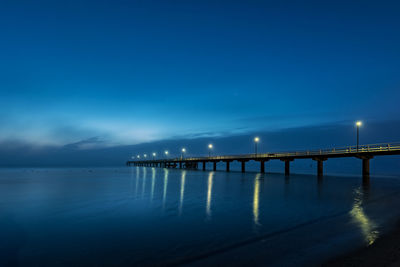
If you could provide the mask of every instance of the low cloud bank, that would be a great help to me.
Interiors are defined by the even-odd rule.
[[[253,139],[256,135],[260,137],[259,152],[288,151],[327,148],[354,145],[356,140],[356,130],[353,124],[345,123],[297,128],[275,131],[269,131],[222,137],[196,138],[187,138],[173,139],[135,145],[97,148],[104,141],[99,137],[93,137],[60,147],[51,146],[39,147],[14,141],[0,143],[0,167],[70,167],[123,166],[127,160],[136,155],[150,154],[155,152],[162,157],[167,149],[172,157],[179,157],[182,146],[187,148],[187,156],[208,155],[207,145],[212,142],[214,146],[213,154],[229,154],[254,153],[254,146]],[[392,142],[400,141],[400,121],[366,122],[360,130],[360,140],[361,144]],[[399,170],[395,170],[399,164],[399,157],[395,156],[387,160],[383,159],[376,160],[377,169],[387,173],[399,173]],[[339,167],[343,167],[346,163],[339,163]],[[358,164],[347,160],[351,165]],[[305,166],[313,163],[307,162]]]

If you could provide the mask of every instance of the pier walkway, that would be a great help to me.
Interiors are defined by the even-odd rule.
[[[351,146],[338,148],[287,152],[269,153],[233,155],[202,157],[188,157],[159,159],[137,160],[126,161],[128,166],[145,166],[152,167],[177,168],[198,169],[200,163],[202,166],[202,170],[206,170],[206,164],[209,162],[213,163],[213,170],[216,171],[218,162],[224,162],[226,165],[226,171],[230,172],[230,162],[237,161],[241,163],[241,171],[245,173],[246,167],[246,162],[252,160],[260,163],[260,172],[265,173],[265,162],[272,160],[279,160],[285,162],[285,174],[290,175],[290,163],[296,159],[311,159],[317,161],[317,176],[323,176],[323,162],[330,158],[339,158],[354,157],[362,160],[362,173],[364,177],[369,177],[370,171],[370,160],[376,156],[400,155],[400,143],[385,143],[383,144],[375,144],[367,145]]]

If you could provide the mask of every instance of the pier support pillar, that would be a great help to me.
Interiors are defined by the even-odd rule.
[[[319,160],[317,162],[317,175],[319,176],[323,176],[323,161]]]
[[[206,161],[203,161],[203,171],[207,170],[206,169]]]
[[[215,160],[213,163],[213,171],[216,171],[217,169],[217,163]]]
[[[285,161],[285,175],[288,175],[286,176],[290,175],[290,161]]]
[[[230,170],[230,161],[226,161],[226,172],[229,172]]]
[[[370,159],[371,159],[374,157],[369,155],[365,155],[363,156],[356,156],[362,160],[362,170],[363,182],[365,179],[365,182],[369,182],[370,172]]]
[[[285,175],[288,176],[290,175],[290,162],[294,160],[292,159],[282,159],[280,160],[285,162]]]
[[[241,172],[244,173],[245,171],[245,164],[246,162],[245,161],[241,161]]]
[[[316,161],[317,161],[317,175],[318,177],[322,177],[323,175],[323,162],[327,160],[327,158],[317,157],[312,159]]]
[[[363,185],[369,185],[370,179],[370,158],[365,158],[363,159],[362,160],[362,175]]]
[[[370,174],[370,158],[366,158],[362,159],[362,171],[363,177],[365,176],[369,176]]]
[[[179,168],[182,169],[182,162],[180,160],[179,164]]]
[[[260,163],[260,173],[265,173],[265,161],[261,160]]]

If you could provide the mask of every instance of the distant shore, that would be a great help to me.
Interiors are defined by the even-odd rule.
[[[380,238],[378,238],[374,244],[368,247],[362,248],[339,257],[322,264],[322,266],[327,267],[352,266],[375,267],[386,266],[400,266],[400,222],[398,222],[395,228]]]

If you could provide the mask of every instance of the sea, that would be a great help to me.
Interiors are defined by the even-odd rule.
[[[0,266],[222,266],[315,266],[357,249],[371,245],[396,226],[400,217],[400,176],[383,176],[373,175],[368,180],[356,175],[327,175],[320,177],[310,174],[293,174],[289,176],[279,173],[236,172],[188,170],[145,167],[121,167],[95,168],[0,168]]]

